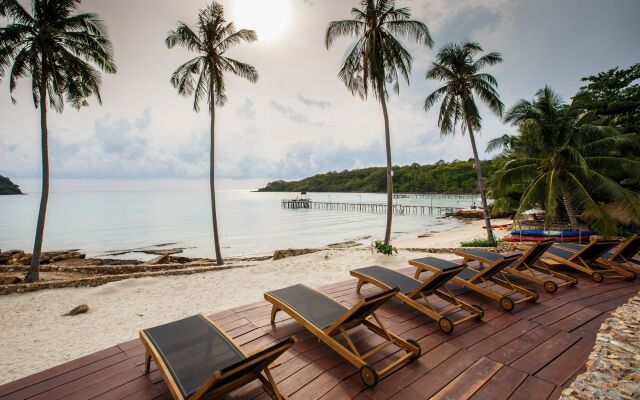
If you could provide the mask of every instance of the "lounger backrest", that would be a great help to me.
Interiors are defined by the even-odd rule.
[[[554,239],[551,239],[543,241],[537,243],[524,253],[514,266],[518,266],[525,263],[528,265],[530,265],[536,262],[554,243]]]
[[[377,310],[380,306],[393,297],[399,292],[399,288],[394,288],[366,298],[360,301],[350,309],[343,317],[327,328],[326,332],[330,334],[341,326],[346,325],[357,320],[361,320],[367,317]]]
[[[586,262],[592,261],[598,258],[612,248],[620,243],[616,241],[610,241],[600,240],[592,242],[580,251],[576,253],[572,259],[580,258],[582,260]]]
[[[508,266],[514,261],[520,257],[520,255],[512,255],[514,256],[505,257],[501,260],[489,266],[480,271],[480,273],[474,278],[477,279],[481,277],[485,279],[492,277],[501,271]]]
[[[447,282],[449,281],[461,271],[466,268],[466,265],[461,265],[461,266],[448,270],[436,275],[431,279],[424,281],[419,287],[414,290],[414,293],[427,292],[431,292],[439,288]]]
[[[234,381],[248,374],[257,374],[272,363],[282,354],[294,344],[296,340],[295,337],[291,337],[253,354],[245,359],[225,368],[220,371],[220,378],[211,389],[222,386],[226,384]]]
[[[634,235],[622,245],[613,255],[612,260],[620,256],[629,259],[633,258],[640,250],[640,238],[638,235]]]

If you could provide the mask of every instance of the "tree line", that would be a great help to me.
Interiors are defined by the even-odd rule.
[[[474,167],[474,159],[466,161],[439,162],[429,165],[422,165],[415,163],[405,166],[393,166],[394,188],[395,193],[449,193],[456,194],[479,193],[476,174]],[[258,191],[265,192],[353,192],[386,193],[386,167],[371,167],[369,168],[328,172],[319,174],[299,180],[291,181],[278,180],[269,183]],[[487,160],[481,162],[483,171],[488,178],[494,174],[498,164],[493,160]]]

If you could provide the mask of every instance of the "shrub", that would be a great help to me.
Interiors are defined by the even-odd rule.
[[[392,253],[396,253],[398,252],[396,248],[390,244],[384,244],[384,242],[380,241],[375,241],[374,245],[377,250],[377,252],[382,254],[389,255],[389,256],[394,254]]]
[[[501,242],[499,241],[501,240],[497,240],[495,245],[490,242],[487,238],[478,238],[467,242],[461,242],[461,247],[494,247]]]

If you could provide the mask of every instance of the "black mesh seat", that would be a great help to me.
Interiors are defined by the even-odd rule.
[[[452,269],[459,268],[462,264],[449,261],[438,258],[432,257],[423,257],[425,258],[416,259],[415,262],[431,266],[445,272]]]
[[[229,339],[204,317],[200,314],[177,321],[143,330],[166,365],[183,396],[187,398],[200,388],[213,372],[222,370],[246,358],[242,353]]]
[[[558,247],[554,245],[554,246],[550,247],[546,252],[562,258],[567,260],[570,259],[576,255],[576,253],[570,250],[568,250]]]
[[[485,250],[468,248],[463,250],[464,254],[472,255],[483,259],[491,262],[495,262],[505,257],[501,254],[489,252]]]
[[[336,321],[346,313],[348,309],[331,299],[320,293],[301,284],[297,284],[289,287],[269,292],[268,294],[278,299],[319,328],[324,329],[328,327]]]
[[[295,337],[290,337],[252,354],[245,354],[236,343],[211,321],[201,315],[195,315],[181,320],[140,331],[140,339],[146,348],[145,359],[145,374],[149,374],[152,359],[154,360],[173,398],[179,400],[190,399],[194,400],[219,398],[232,391],[253,381],[258,380],[267,394],[273,399],[284,399],[285,397],[276,384],[269,370],[269,366],[281,355],[295,343]]]
[[[383,283],[390,288],[398,287],[401,293],[407,294],[413,291],[420,286],[421,286],[422,282],[403,274],[393,270],[379,266],[372,266],[353,270],[357,273],[368,276]]]

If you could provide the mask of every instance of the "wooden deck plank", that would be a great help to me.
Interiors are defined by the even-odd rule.
[[[283,391],[293,399],[359,399],[363,400],[444,398],[501,399],[557,399],[561,387],[568,385],[582,369],[594,343],[596,333],[613,308],[625,302],[640,289],[640,281],[606,281],[602,285],[591,282],[588,277],[579,276],[580,282],[577,287],[563,289],[553,294],[542,293],[538,303],[519,304],[513,313],[505,313],[495,302],[467,290],[456,289],[456,293],[464,300],[481,305],[486,311],[483,321],[470,321],[457,327],[451,335],[442,334],[432,320],[395,300],[380,308],[379,317],[388,329],[404,337],[419,340],[424,355],[412,363],[394,371],[382,380],[376,388],[366,389],[359,377],[358,370],[283,313],[278,313],[276,325],[271,325],[269,315],[271,305],[263,301],[216,313],[210,316],[249,352],[256,351],[282,338],[296,334],[299,340],[281,359],[273,374]],[[160,374],[153,363],[150,375],[144,375],[144,348],[137,338],[87,356],[0,386],[0,400],[13,399],[163,399],[170,398]],[[355,279],[326,286],[319,289],[348,307],[363,297],[380,291],[374,287],[365,288],[360,296],[355,293]],[[235,391],[229,398],[260,400],[268,398],[257,382]],[[363,350],[380,343],[380,338],[363,329],[353,330],[354,343]],[[375,366],[383,365],[401,354],[396,348],[388,347],[370,359]],[[405,273],[412,274],[413,268],[407,268]]]
[[[496,373],[470,398],[474,400],[501,400],[508,399],[529,375],[508,366],[504,366]]]

